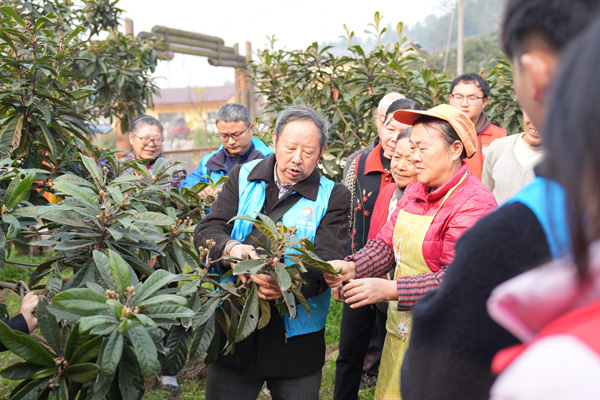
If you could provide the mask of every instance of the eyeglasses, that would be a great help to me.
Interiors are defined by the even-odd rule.
[[[243,131],[230,133],[231,134],[223,133],[218,133],[219,138],[222,142],[226,143],[228,142],[230,138],[232,138],[236,141],[240,139],[243,134],[249,129],[251,125],[249,125]]]
[[[151,143],[155,144],[156,145],[160,145],[165,140],[162,138],[155,138],[141,137],[136,135],[132,133],[132,135],[139,139],[142,143],[144,145],[148,145]]]
[[[452,94],[451,97],[456,103],[462,103],[464,99],[466,99],[468,104],[473,104],[477,103],[479,100],[485,99],[485,97],[480,97],[472,95],[468,96],[466,96],[459,94]]]

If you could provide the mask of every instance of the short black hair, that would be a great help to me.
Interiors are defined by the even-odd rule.
[[[509,60],[526,52],[528,41],[534,38],[542,39],[551,51],[559,54],[568,43],[583,31],[596,17],[600,8],[600,0],[507,0],[503,17],[501,37],[502,49]]]
[[[461,83],[473,83],[482,90],[484,98],[488,98],[490,93],[490,88],[489,84],[486,79],[485,79],[480,75],[476,73],[466,73],[457,77],[452,81],[450,89],[450,93],[451,95],[455,86]]]

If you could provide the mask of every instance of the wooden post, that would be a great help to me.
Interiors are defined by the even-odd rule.
[[[464,62],[463,51],[463,45],[464,23],[464,17],[463,0],[458,0],[458,21],[457,44],[457,74],[460,75],[463,73],[463,66]]]
[[[257,114],[255,97],[254,94],[254,88],[252,83],[247,77],[252,72],[250,66],[246,65],[245,69],[246,71],[246,77],[248,100],[248,108],[252,117],[256,117]],[[245,59],[247,64],[251,59],[251,55],[252,49],[251,43],[247,41],[246,44],[246,55]]]
[[[116,150],[123,150],[129,152],[132,150],[127,133],[121,132],[121,117],[117,116],[115,120],[115,124],[114,128],[116,132],[116,141],[115,146]],[[134,36],[134,31],[133,20],[125,18],[125,31],[126,35]],[[120,153],[118,156],[124,155],[126,153]]]

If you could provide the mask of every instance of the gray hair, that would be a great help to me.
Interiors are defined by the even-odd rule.
[[[131,125],[130,131],[134,134],[141,128],[144,126],[155,126],[160,129],[161,137],[163,134],[163,125],[160,121],[153,117],[148,115],[141,115],[134,119]]]
[[[216,118],[216,123],[221,121],[226,122],[244,122],[246,126],[250,126],[252,122],[250,113],[248,109],[244,106],[240,104],[234,103],[224,105],[217,113]]]
[[[288,123],[299,120],[305,120],[312,121],[320,131],[320,147],[324,148],[327,144],[329,136],[329,131],[331,124],[325,117],[312,109],[306,107],[293,105],[295,106],[288,106],[279,114],[276,122],[274,134],[278,140],[283,130]]]

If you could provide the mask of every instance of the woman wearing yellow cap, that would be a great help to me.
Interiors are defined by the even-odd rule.
[[[468,116],[459,110],[447,105],[441,105],[427,111],[401,110],[395,112],[394,118],[402,123],[414,125],[410,140],[412,161],[416,168],[417,180],[408,186],[392,217],[384,226],[375,239],[370,240],[360,251],[342,260],[330,262],[336,269],[341,268],[343,273],[339,277],[329,276],[325,277],[336,295],[341,294],[352,307],[359,307],[386,300],[390,301],[388,309],[387,333],[375,395],[375,399],[400,399],[399,375],[404,353],[408,345],[412,322],[410,310],[416,301],[439,286],[448,266],[453,260],[455,243],[460,236],[480,218],[487,214],[497,205],[493,196],[478,179],[469,172],[465,160],[476,152],[476,131]],[[394,268],[397,280],[381,279]],[[342,288],[341,281],[349,282]]]

